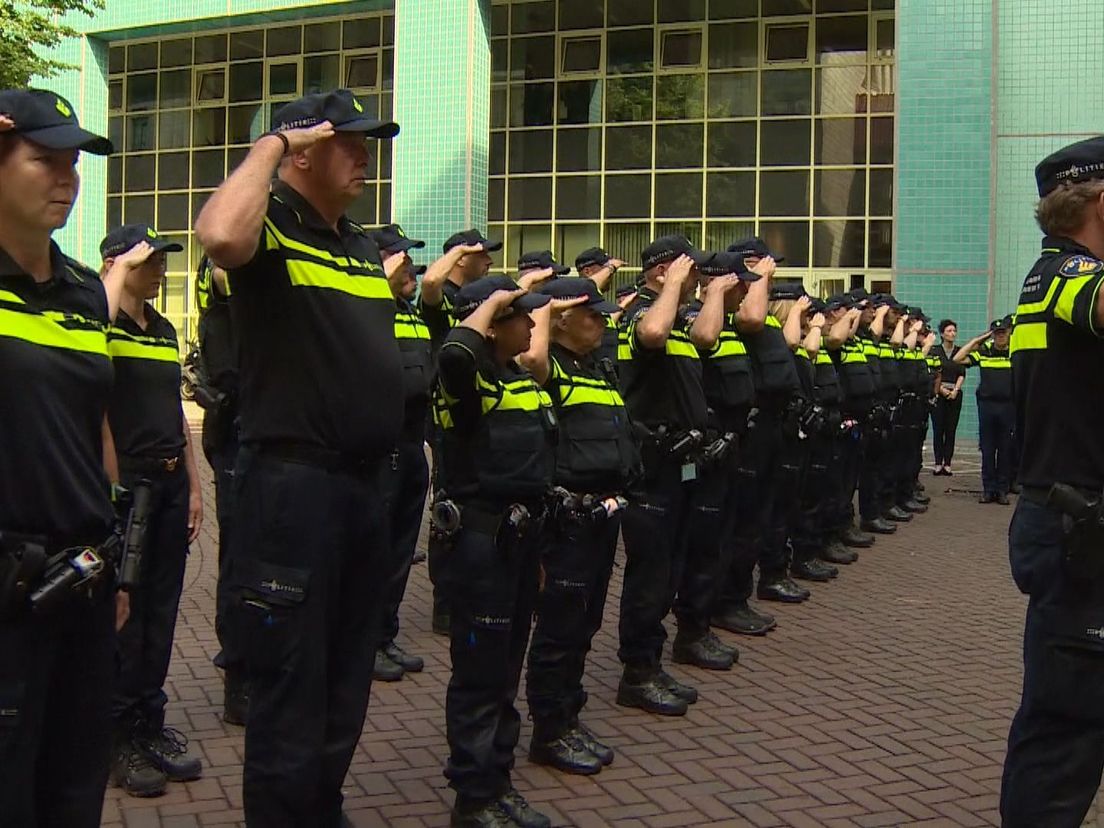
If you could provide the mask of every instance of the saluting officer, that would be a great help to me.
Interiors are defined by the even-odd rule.
[[[149,301],[157,297],[167,268],[167,253],[183,251],[182,246],[165,238],[146,224],[130,224],[113,229],[99,245],[105,274],[117,258],[143,243],[149,248],[147,259],[127,273],[116,319],[108,333],[108,350],[116,373],[108,408],[108,419],[122,484],[131,490],[140,479],[151,482],[151,501],[139,587],[132,593],[130,617],[119,633],[119,678],[112,704],[115,727],[115,751],[112,780],[132,796],[155,796],[164,792],[167,781],[188,781],[201,776],[202,762],[187,751],[187,739],[175,729],[165,727],[166,696],[163,687],[169,666],[189,544],[199,535],[202,519],[202,492],[189,432],[184,419],[180,394],[181,372],[176,331],[173,325],[153,308]]]
[[[127,618],[127,593],[114,591],[114,572],[105,572],[94,588],[72,596],[52,613],[32,615],[26,596],[11,586],[19,578],[38,586],[42,573],[24,569],[36,556],[101,545],[111,533],[114,517],[105,467],[105,416],[113,377],[105,332],[118,307],[123,277],[150,249],[143,247],[117,259],[102,284],[96,273],[65,255],[50,236],[66,223],[80,188],[76,167],[81,151],[105,156],[113,152],[111,142],[81,128],[70,102],[45,90],[1,90],[0,95],[0,381],[4,389],[0,415],[0,585],[0,730],[0,822],[23,828],[58,826],[93,828],[99,825],[111,751],[111,702],[115,672],[115,630]]]
[[[881,294],[869,295],[869,303],[863,308],[856,336],[862,346],[874,382],[875,398],[867,423],[862,464],[858,489],[858,501],[860,517],[860,528],[865,532],[875,534],[894,534],[897,530],[897,524],[883,517],[883,497],[889,453],[891,426],[890,422],[892,401],[889,396],[895,395],[895,389],[884,380],[882,375],[884,362],[881,356],[881,341],[883,337],[890,305]]]
[[[620,647],[618,654],[624,668],[616,698],[618,704],[662,715],[682,716],[697,699],[697,690],[677,681],[661,668],[661,653],[666,634],[663,624],[680,584],[690,536],[689,527],[697,484],[697,452],[708,424],[701,360],[688,334],[689,322],[685,307],[696,287],[695,266],[706,257],[681,236],[663,236],[642,251],[644,285],[624,313],[619,349],[622,396],[642,439],[643,478],[621,521],[626,557],[619,626]]]
[[[1035,217],[1045,236],[1041,255],[1024,282],[1010,344],[1022,489],[1009,530],[1011,569],[1018,588],[1029,596],[1024,637],[1024,680],[1021,704],[1012,723],[1002,785],[1001,812],[1005,828],[1080,825],[1100,785],[1104,756],[1104,598],[1099,531],[1091,531],[1097,516],[1069,527],[1069,517],[1046,502],[1052,485],[1062,482],[1090,500],[1098,502],[1104,489],[1104,440],[1100,428],[1100,413],[1104,408],[1104,339],[1104,162],[1104,138],[1093,138],[1069,146],[1044,159],[1035,170],[1040,198]]]
[[[542,549],[548,539],[542,525],[555,461],[556,416],[549,397],[515,359],[529,349],[533,323],[527,313],[551,301],[548,296],[519,291],[511,278],[493,275],[468,284],[455,294],[457,322],[438,353],[439,388],[433,405],[439,431],[439,479],[450,499],[434,503],[434,514],[439,530],[452,535],[445,569],[450,605],[450,647],[452,670],[446,697],[447,735],[450,753],[445,774],[457,795],[450,822],[455,826],[548,828],[551,820],[533,809],[513,787],[510,777],[521,725],[515,702],[536,600]]]
[[[538,290],[553,301],[532,313],[535,324],[530,348],[520,360],[551,397],[559,425],[554,480],[556,487],[550,543],[544,546],[543,585],[538,601],[537,618],[528,659],[527,693],[534,728],[529,754],[532,761],[572,773],[594,774],[613,761],[613,751],[578,720],[587,696],[582,683],[585,662],[594,636],[601,626],[619,532],[623,492],[640,475],[638,449],[612,366],[597,359],[607,319],[621,308],[603,299],[596,284],[588,278],[559,278],[546,283]]]
[[[575,266],[578,275],[592,280],[601,294],[606,292],[613,277],[624,264],[622,260],[613,257],[601,247],[592,247],[583,251],[576,257]],[[605,317],[606,327],[601,345],[597,355],[598,359],[608,359],[616,368],[619,333],[619,321],[624,307],[620,307],[615,311]]]
[[[1009,351],[1012,321],[1010,316],[992,322],[987,332],[969,341],[955,354],[954,361],[967,367],[976,366],[980,371],[980,382],[976,393],[978,410],[979,436],[982,458],[982,477],[983,491],[979,503],[1009,504],[1008,493],[1012,484],[1011,469],[1012,438],[1015,425],[1011,362]]]
[[[202,429],[202,445],[205,456],[213,472],[219,543],[215,628],[221,650],[212,661],[224,671],[223,722],[244,726],[248,712],[248,690],[244,654],[236,650],[237,638],[228,630],[230,595],[229,569],[233,545],[233,529],[235,518],[234,470],[238,452],[238,356],[229,303],[230,288],[225,269],[214,265],[205,254],[197,267],[196,294],[199,313],[198,336],[206,387],[198,390],[196,400],[204,410]]]
[[[236,471],[238,496],[232,568],[234,631],[241,634],[250,672],[250,706],[246,732],[243,795],[247,822],[264,826],[336,826],[341,818],[341,788],[363,725],[371,687],[376,628],[380,619],[379,574],[388,537],[383,475],[402,423],[402,368],[394,334],[395,305],[374,240],[343,213],[363,191],[374,153],[367,138],[394,138],[399,126],[367,118],[362,104],[347,90],[308,95],[284,105],[273,114],[273,130],[258,139],[245,159],[205,205],[196,223],[196,235],[214,263],[229,270],[233,322],[240,346],[241,448]]]
[[[383,617],[374,667],[374,678],[386,681],[399,681],[406,672],[420,672],[424,667],[424,659],[404,651],[396,642],[399,629],[399,610],[406,588],[419,536],[429,484],[429,468],[424,451],[433,371],[430,332],[412,304],[417,285],[409,250],[424,248],[426,242],[408,237],[398,224],[390,224],[373,232],[396,304],[394,330],[403,366],[404,405],[401,434],[392,455],[388,486],[391,537],[381,576]]]

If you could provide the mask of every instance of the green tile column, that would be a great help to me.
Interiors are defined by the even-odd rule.
[[[490,0],[396,0],[395,115],[402,129],[394,145],[392,215],[412,236],[427,240],[426,257],[439,255],[441,243],[454,231],[472,226],[486,230],[488,171],[490,55]]]
[[[898,2],[898,104],[895,293],[904,300],[920,304],[935,320],[949,316],[958,322],[962,340],[983,330],[990,316],[992,213],[993,36],[995,0],[932,0],[922,3]],[[969,375],[959,434],[962,442],[976,433],[976,409],[971,388],[977,379]]]

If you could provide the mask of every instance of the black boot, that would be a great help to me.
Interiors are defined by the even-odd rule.
[[[149,759],[145,752],[139,749],[134,740],[130,730],[116,734],[110,774],[112,784],[122,788],[129,796],[143,798],[155,797],[164,795],[168,780],[166,774]]]
[[[734,646],[726,644],[711,631],[706,634],[706,644],[710,647],[719,652],[732,658],[734,662],[739,662],[739,650]]]
[[[400,665],[405,672],[421,672],[424,668],[424,661],[421,657],[407,653],[393,641],[385,644],[381,649],[386,656],[394,663]]]
[[[583,742],[587,749],[599,759],[603,766],[607,766],[611,765],[615,757],[615,753],[613,749],[601,742],[590,729],[581,723],[577,723],[570,732]]]
[[[498,804],[510,817],[515,823],[523,828],[551,828],[551,820],[546,816],[533,808],[516,789],[511,789],[498,800]]]
[[[826,583],[832,579],[827,571],[818,565],[815,560],[796,560],[791,564],[790,571],[794,578],[816,582]]]
[[[860,526],[863,531],[878,534],[886,535],[895,533],[897,529],[896,525],[880,517],[872,520],[863,520]]]
[[[573,730],[551,739],[538,739],[536,730],[529,751],[529,758],[533,763],[552,767],[567,773],[581,775],[591,775],[599,773],[604,764],[589,748],[588,744]]]
[[[735,604],[728,605],[719,609],[712,618],[713,625],[730,632],[746,635],[761,636],[775,628],[776,624],[774,617],[764,613],[760,613],[751,608],[745,600]]]
[[[396,682],[401,680],[405,672],[401,664],[394,662],[383,649],[378,649],[375,654],[373,670],[373,679],[385,682]]]
[[[919,490],[918,490],[913,494],[913,499],[918,503],[925,505],[929,505],[931,502],[931,497]]]
[[[688,704],[695,704],[698,700],[699,696],[698,692],[695,688],[681,683],[660,668],[657,680],[661,686],[678,698],[684,701]]]
[[[914,514],[922,514],[928,512],[928,506],[921,503],[914,498],[899,505],[899,508],[906,512]]]
[[[708,640],[705,634],[685,633],[680,629],[673,644],[672,655],[674,663],[688,664],[709,670],[720,671],[726,671],[731,669],[734,663],[734,658],[712,646]]]
[[[852,525],[850,525],[840,534],[840,541],[845,546],[855,548],[868,548],[874,545],[875,539],[874,535],[868,532],[860,530]]]
[[[142,729],[134,736],[134,744],[166,777],[169,781],[181,782],[199,779],[202,774],[202,760],[188,752],[188,739],[177,729],[165,727],[152,727]]]
[[[831,564],[844,565],[848,565],[857,561],[859,557],[858,553],[848,549],[839,540],[833,540],[828,543],[820,553],[820,559]]]
[[[227,669],[224,675],[224,690],[223,721],[232,725],[244,726],[247,720],[249,699],[248,684],[239,669]]]
[[[758,587],[757,594],[760,599],[784,603],[800,603],[808,599],[811,593],[795,583],[789,578],[784,576],[764,581],[761,577]]]
[[[901,523],[910,522],[912,519],[912,515],[895,505],[888,509],[883,516],[887,520]]]
[[[638,708],[654,714],[668,716],[682,716],[687,713],[688,703],[662,684],[657,671],[646,676],[626,668],[620,682],[615,701],[620,706]]]
[[[450,814],[450,828],[517,828],[517,824],[497,801],[476,805],[462,805],[458,800]]]
[[[446,602],[434,594],[431,623],[431,628],[434,633],[446,636],[450,634],[450,623],[449,608]]]

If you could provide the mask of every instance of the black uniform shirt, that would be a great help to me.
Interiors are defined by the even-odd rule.
[[[787,343],[779,320],[772,315],[768,315],[763,329],[743,338],[752,356],[755,372],[755,385],[758,393],[762,396],[769,396],[777,400],[797,394],[801,391],[801,382],[798,374],[793,352]]]
[[[637,325],[659,295],[648,288],[642,288],[621,319],[622,342],[619,346],[620,379],[622,395],[631,417],[642,425],[653,430],[663,425],[673,430],[704,430],[709,423],[703,383],[702,362],[688,335],[689,319],[686,307],[679,309],[672,329],[663,349],[645,348],[637,338]]]
[[[597,352],[597,360],[609,359],[611,364],[616,367],[618,360],[619,328],[618,322],[611,317],[606,317],[602,341]]]
[[[817,353],[814,363],[814,390],[813,399],[819,404],[825,407],[839,408],[843,398],[839,378],[835,364],[824,343]]]
[[[63,255],[55,244],[51,244],[51,280],[40,285],[0,248],[0,430],[0,530],[47,536],[55,543],[99,543],[107,537],[113,518],[108,483],[103,467],[102,426],[113,376],[107,345],[108,308],[105,293],[97,274]]]
[[[403,368],[404,408],[402,436],[404,440],[419,441],[424,440],[431,387],[433,379],[433,365],[430,331],[409,301],[400,298],[395,301],[397,305],[394,328]]]
[[[1041,256],[1027,276],[1020,297],[1010,347],[1017,422],[1016,432],[1020,447],[1020,481],[1024,486],[1047,487],[1057,481],[1099,492],[1104,489],[1104,437],[1099,426],[1104,405],[1104,331],[1096,325],[1095,304],[1104,280],[1104,264],[1079,244],[1063,237],[1046,237]]]
[[[439,306],[431,306],[424,304],[419,296],[417,303],[417,309],[429,331],[431,339],[433,353],[436,354],[450,330],[457,324],[457,320],[452,311],[455,306],[457,295],[462,288],[450,280],[446,280],[443,285],[442,299]]]
[[[857,417],[865,416],[871,408],[876,390],[875,380],[865,352],[863,341],[855,336],[845,341],[840,348],[829,352],[836,368],[842,393],[842,406],[847,413]]]
[[[869,328],[861,327],[857,330],[856,338],[862,346],[874,384],[875,395],[883,388],[881,373],[881,365],[879,341],[875,339]]]
[[[218,291],[212,275],[212,267],[209,263],[201,272],[196,283],[197,302],[200,312],[198,330],[200,351],[208,381],[217,389],[227,394],[236,395],[238,378],[236,340],[233,333],[229,300]]]
[[[879,368],[879,390],[881,398],[891,401],[895,401],[903,385],[901,373],[898,365],[900,349],[891,346],[888,339],[883,338],[878,344]]]
[[[310,444],[362,458],[376,458],[393,449],[402,420],[402,370],[394,332],[395,305],[375,243],[360,227],[342,217],[337,234],[300,195],[284,182],[275,182],[258,251],[251,263],[230,273],[233,320],[240,347],[241,438],[243,442],[279,441]]]
[[[724,325],[716,343],[712,349],[702,352],[705,394],[710,407],[718,419],[721,430],[742,433],[746,429],[748,413],[754,406],[756,392],[751,358],[746,345],[736,327],[734,314],[726,314]]]
[[[180,393],[181,373],[176,330],[171,323],[146,302],[147,326],[145,330],[121,309],[108,333],[108,350],[115,368],[115,381],[109,402],[108,415],[117,455],[121,457],[170,458],[179,456],[185,445],[184,422]]]
[[[1009,349],[997,349],[991,342],[972,352],[969,356],[970,365],[980,367],[980,381],[976,394],[979,400],[1007,402],[1012,400],[1013,395],[1011,363]]]
[[[809,400],[814,399],[815,371],[813,363],[808,352],[804,347],[800,346],[793,353],[794,362],[797,369],[802,395]]]

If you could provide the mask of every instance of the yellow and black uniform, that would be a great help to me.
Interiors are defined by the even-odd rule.
[[[990,343],[969,354],[970,365],[980,368],[980,382],[976,393],[978,409],[979,441],[981,446],[983,497],[993,499],[1008,495],[1012,481],[1012,444],[1015,425],[1015,407],[1013,399],[1012,366],[1009,350],[1000,350]]]
[[[456,297],[461,288],[449,279],[443,283],[441,304],[434,306],[425,304],[419,295],[416,308],[429,331],[434,353],[440,348],[449,332],[456,324],[457,320],[453,311],[456,304]]]
[[[515,703],[538,586],[539,564],[547,538],[542,529],[547,494],[552,483],[557,418],[548,395],[531,376],[512,362],[501,366],[494,361],[489,342],[477,332],[461,325],[449,333],[438,354],[439,383],[433,407],[440,432],[438,478],[460,511],[460,526],[452,541],[446,573],[450,609],[452,672],[446,696],[447,734],[450,752],[445,775],[457,795],[457,810],[477,809],[508,794],[521,721]]]
[[[548,530],[552,537],[544,562],[544,585],[538,600],[537,620],[529,653],[527,677],[527,698],[534,725],[533,749],[560,739],[586,744],[586,733],[579,731],[579,715],[587,699],[582,684],[586,656],[602,622],[621,520],[620,513],[607,514],[600,504],[606,499],[621,495],[639,474],[639,454],[613,369],[599,362],[599,350],[582,356],[554,342],[549,347],[550,374],[545,387],[556,412],[559,426],[554,483],[574,495],[575,503],[560,508]],[[598,770],[601,764],[587,755],[588,773]]]
[[[863,466],[864,451],[869,431],[869,420],[874,404],[877,390],[875,378],[866,355],[863,341],[856,336],[851,336],[838,348],[827,351],[836,368],[841,394],[840,409],[843,421],[849,426],[839,432],[839,459],[841,479],[840,489],[832,493],[835,497],[838,530],[845,533],[853,531],[855,514],[854,497],[858,489]]]
[[[680,308],[663,348],[647,348],[638,338],[638,324],[659,297],[655,291],[644,286],[622,315],[619,350],[620,384],[627,411],[641,434],[644,476],[621,521],[627,560],[621,601],[619,658],[626,667],[622,685],[642,686],[662,678],[660,655],[667,634],[662,623],[672,606],[686,560],[693,500],[698,486],[695,453],[698,447],[684,438],[693,430],[704,436],[709,426],[701,359],[689,336],[690,319],[686,308]],[[675,712],[685,713],[686,701],[677,701]]]
[[[185,426],[180,395],[181,372],[176,329],[148,303],[143,305],[145,327],[121,310],[108,333],[108,350],[116,371],[107,416],[114,440],[122,484],[131,488],[143,478],[151,483],[150,510],[139,586],[132,591],[130,618],[119,634],[119,674],[111,708],[119,738],[153,737],[162,732],[167,698],[162,688],[168,671],[188,549],[189,480],[184,460]]]
[[[874,383],[875,396],[867,426],[864,443],[864,452],[858,487],[858,499],[860,516],[863,524],[869,526],[879,523],[885,510],[883,500],[887,475],[884,467],[890,454],[891,428],[890,424],[891,386],[882,378],[887,362],[881,358],[881,345],[868,328],[860,327],[856,337],[863,349]]]
[[[374,241],[358,226],[342,216],[334,230],[302,196],[281,180],[273,185],[256,256],[247,265],[230,271],[232,321],[239,345],[240,431],[242,443],[236,473],[237,510],[231,580],[235,595],[231,628],[242,637],[251,683],[243,795],[247,818],[260,824],[336,824],[340,814],[341,786],[361,730],[370,691],[379,611],[377,564],[388,540],[382,474],[402,424],[402,369],[394,333],[395,304]]]
[[[114,374],[107,347],[108,308],[104,289],[96,273],[66,257],[56,245],[50,244],[50,280],[39,284],[4,251],[0,249],[0,381],[5,389],[0,404],[0,584],[9,580],[21,535],[40,539],[52,554],[75,545],[97,546],[108,537],[114,518],[103,462],[102,426]],[[49,616],[36,616],[21,607],[0,619],[0,753],[0,821],[13,825],[57,824],[71,826],[98,826],[108,772],[111,737],[110,703],[115,651],[113,590],[107,587],[90,601],[75,598]]]

